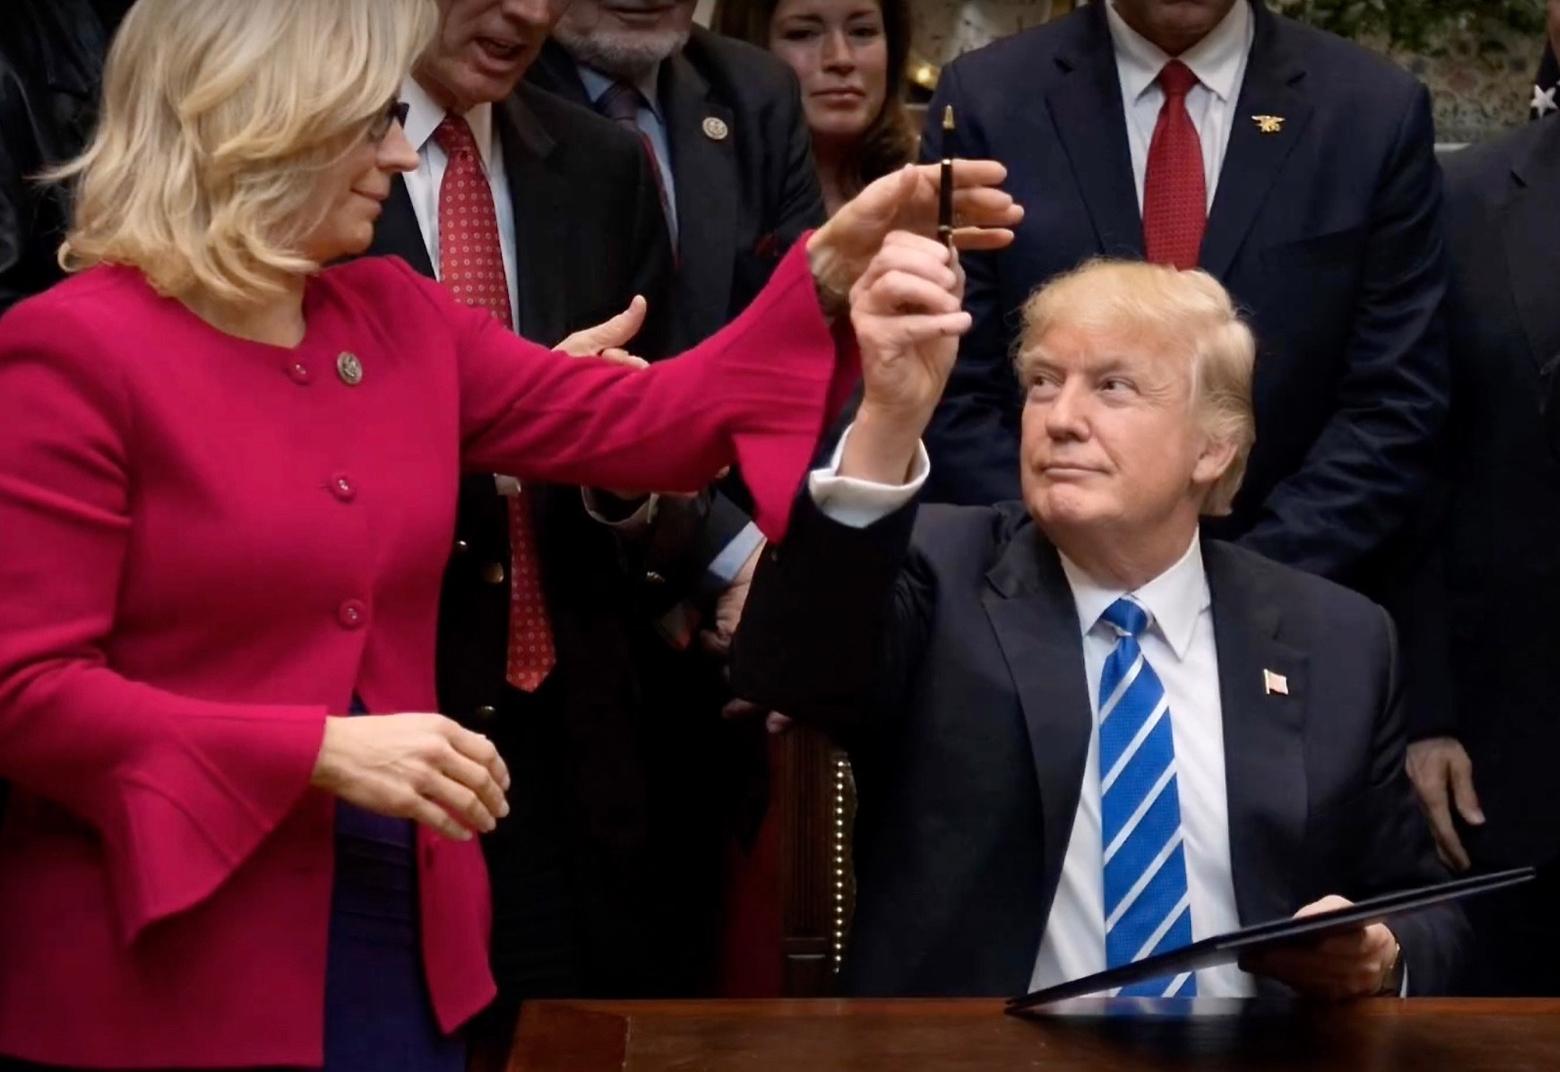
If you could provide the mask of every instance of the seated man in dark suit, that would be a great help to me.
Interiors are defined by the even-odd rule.
[[[1438,314],[1444,279],[1430,96],[1413,77],[1360,46],[1272,13],[1262,0],[1099,0],[1052,24],[1030,29],[959,58],[942,75],[930,115],[955,107],[959,152],[1003,160],[1009,169],[1008,191],[1030,210],[1011,250],[969,258],[968,306],[976,320],[926,440],[934,467],[927,500],[987,504],[1018,496],[1013,466],[1023,400],[1009,363],[1017,312],[1035,286],[1093,256],[1132,257],[1208,270],[1249,314],[1263,350],[1252,391],[1260,434],[1232,511],[1208,530],[1272,558],[1384,598],[1394,585],[1392,542],[1424,492],[1431,442],[1447,409],[1446,361]],[[942,131],[934,121],[922,141],[925,160],[940,156]]]
[[[1056,280],[1027,303],[1019,372],[1026,391],[1019,465],[1024,501],[993,507],[916,506],[910,500],[929,468],[917,445],[953,359],[947,338],[885,368],[870,358],[880,341],[860,324],[866,395],[831,469],[815,473],[786,543],[761,562],[736,644],[736,685],[743,695],[829,729],[850,750],[860,795],[854,845],[859,893],[846,977],[853,993],[1006,995],[1088,974],[1223,931],[1444,878],[1403,768],[1404,721],[1392,623],[1378,605],[1333,584],[1199,534],[1198,516],[1229,509],[1254,435],[1249,393],[1255,343],[1222,287],[1205,273],[1103,261]],[[1335,997],[1442,990],[1463,957],[1465,925],[1459,908],[1443,907],[1243,965],[1305,993]],[[1221,967],[1129,988],[1129,994],[1251,995],[1264,987],[1246,971]]]

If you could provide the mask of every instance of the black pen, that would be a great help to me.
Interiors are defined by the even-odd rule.
[[[954,150],[952,140],[955,129],[954,113],[951,105],[946,105],[942,119],[943,141],[943,154],[940,171],[938,238],[952,250],[954,229],[953,222],[953,162]]]

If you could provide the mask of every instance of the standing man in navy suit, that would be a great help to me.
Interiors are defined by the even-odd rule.
[[[1015,312],[1036,285],[1092,256],[1140,257],[1208,270],[1249,310],[1259,343],[1254,399],[1261,432],[1239,500],[1213,531],[1279,561],[1377,592],[1383,550],[1423,492],[1429,443],[1446,411],[1448,372],[1437,309],[1445,286],[1429,94],[1413,78],[1360,47],[1268,12],[1261,0],[1100,0],[1053,24],[1029,30],[960,58],[945,70],[929,114],[935,120],[953,105],[960,153],[1001,159],[1009,168],[1009,190],[1029,211],[1011,250],[966,258],[973,326],[926,441],[935,466],[929,498],[981,504],[1018,497],[1014,458],[1022,402],[1010,362]],[[933,121],[922,144],[927,159],[942,155],[942,131]]]

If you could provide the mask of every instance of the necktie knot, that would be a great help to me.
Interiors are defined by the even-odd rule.
[[[1158,82],[1167,98],[1185,98],[1192,88],[1200,84],[1199,78],[1180,60],[1171,60],[1162,69],[1158,77]]]
[[[454,114],[447,114],[434,131],[434,139],[447,156],[452,158],[462,153],[467,153],[477,158],[477,148],[474,136],[465,118]]]
[[[636,124],[639,108],[646,102],[643,95],[635,86],[618,80],[598,100],[596,106],[601,114],[620,123]]]
[[[1100,619],[1115,629],[1118,634],[1140,637],[1147,628],[1151,620],[1150,615],[1141,605],[1129,597],[1121,597],[1111,604],[1101,615]]]

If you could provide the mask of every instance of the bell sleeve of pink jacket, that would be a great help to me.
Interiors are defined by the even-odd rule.
[[[737,465],[754,498],[754,521],[770,539],[782,538],[796,497],[826,429],[856,384],[860,365],[854,339],[844,325],[832,329],[821,312],[806,255],[804,235],[782,261],[766,287],[743,314],[717,334],[687,352],[637,371],[596,358],[572,358],[519,339],[485,313],[457,305],[435,284],[413,276],[429,300],[441,304],[457,331],[463,464],[470,470],[508,473],[524,479],[648,491],[689,492],[703,488],[726,466]]]

